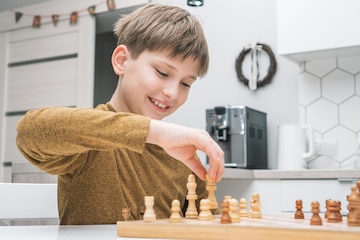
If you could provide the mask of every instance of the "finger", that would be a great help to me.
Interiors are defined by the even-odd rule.
[[[209,176],[211,179],[216,181],[217,182],[221,180],[222,175],[224,171],[224,153],[222,149],[220,147],[211,137],[206,131],[202,131],[201,134],[195,135],[197,136],[196,140],[194,144],[197,149],[203,152],[208,156],[209,160],[210,167],[208,172]]]
[[[217,182],[219,182],[224,172],[224,154],[220,147],[216,146],[212,149],[216,149],[215,150],[211,151],[207,154],[209,158],[209,162],[210,166],[208,173],[209,177]]]
[[[183,163],[197,175],[200,179],[204,181],[206,180],[206,176],[207,172],[205,168],[198,159],[193,157],[188,160],[184,162]]]

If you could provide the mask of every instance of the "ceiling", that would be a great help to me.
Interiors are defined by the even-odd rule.
[[[11,10],[9,9],[14,9],[22,7],[29,5],[30,5],[43,2],[49,1],[51,0],[0,0],[0,12],[2,11]]]

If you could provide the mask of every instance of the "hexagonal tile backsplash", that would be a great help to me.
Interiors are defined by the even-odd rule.
[[[326,60],[305,62],[300,65],[302,70],[299,74],[299,103],[300,123],[312,125],[314,130],[315,142],[331,141],[336,140],[337,144],[337,148],[336,155],[317,154],[306,162],[309,169],[349,169],[360,168],[360,154],[356,152],[357,143],[360,138],[360,57],[352,57],[350,58],[341,58]]]

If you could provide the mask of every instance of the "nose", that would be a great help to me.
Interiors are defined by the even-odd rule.
[[[173,100],[178,98],[179,85],[178,82],[174,81],[167,81],[166,85],[165,83],[163,89],[163,91],[162,89],[164,95],[169,99]]]

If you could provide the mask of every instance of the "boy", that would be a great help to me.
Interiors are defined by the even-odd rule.
[[[112,224],[122,219],[121,209],[126,207],[130,209],[130,219],[138,219],[137,209],[144,205],[144,196],[151,195],[155,198],[154,210],[159,218],[169,218],[171,201],[177,199],[181,202],[182,210],[186,212],[186,186],[188,175],[193,172],[197,175],[198,199],[205,198],[206,194],[204,181],[206,174],[215,181],[219,181],[224,170],[224,153],[205,131],[159,121],[172,113],[186,101],[190,87],[197,77],[205,74],[208,67],[208,55],[207,44],[201,27],[196,18],[183,9],[176,7],[150,4],[117,21],[114,29],[118,39],[118,45],[112,54],[112,64],[114,71],[119,77],[117,88],[108,103],[99,105],[94,109],[68,108],[46,108],[30,111],[17,124],[17,144],[19,149],[30,162],[48,173],[58,175],[58,199],[60,224]],[[210,168],[208,173],[196,156],[196,150],[204,151],[210,158]]]

